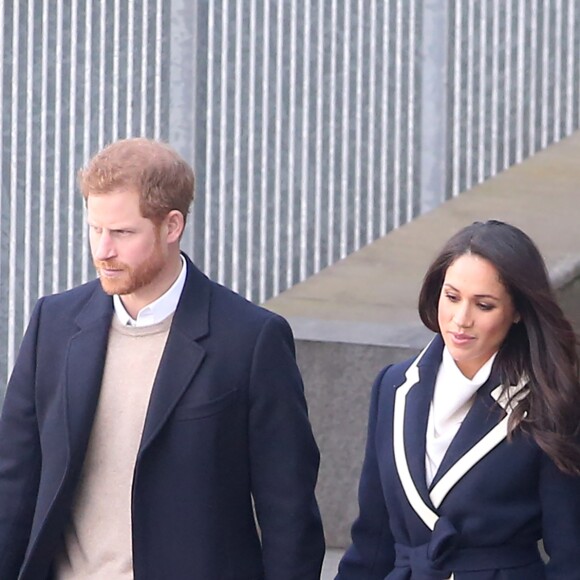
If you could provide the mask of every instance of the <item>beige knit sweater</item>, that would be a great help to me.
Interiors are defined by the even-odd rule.
[[[138,328],[122,326],[115,315],[112,322],[100,395],[83,467],[73,502],[71,517],[64,534],[62,544],[55,562],[55,579],[60,580],[133,580],[131,512],[131,494],[134,469],[153,383],[168,335],[173,315],[158,324]]]

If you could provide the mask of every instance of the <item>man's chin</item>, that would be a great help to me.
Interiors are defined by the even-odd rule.
[[[101,277],[99,278],[103,291],[107,294],[112,296],[116,294],[119,295],[124,295],[130,293],[125,285],[119,284],[106,279]]]

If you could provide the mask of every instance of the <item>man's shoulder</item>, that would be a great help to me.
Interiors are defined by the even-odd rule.
[[[278,315],[255,303],[249,300],[240,294],[214,281],[210,281],[216,304],[226,304],[243,314],[253,317],[257,317],[265,320],[271,317],[278,317]]]
[[[231,333],[244,337],[257,336],[264,328],[277,329],[284,333],[292,333],[289,323],[280,315],[250,301],[234,291],[217,283],[212,281],[212,293],[210,321],[213,330],[219,327],[224,329]]]
[[[98,278],[86,283],[79,285],[67,290],[53,294],[43,296],[40,300],[42,301],[44,309],[53,309],[64,312],[77,310],[83,307],[92,296],[97,292],[103,292]]]
[[[249,300],[234,290],[229,288],[214,280],[196,266],[194,262],[185,254],[183,254],[188,267],[188,277],[184,291],[191,291],[196,292],[204,288],[208,288],[211,295],[210,302],[210,308],[214,310],[225,311],[235,311],[237,316],[248,316],[252,318],[268,319],[277,315],[270,311]]]
[[[208,326],[214,335],[224,333],[231,339],[236,336],[241,340],[251,340],[261,333],[264,328],[277,329],[285,333],[291,332],[288,322],[281,316],[251,301],[235,291],[210,278],[198,268],[185,256],[188,266],[188,276],[184,290],[187,296],[183,295],[175,315],[186,320],[193,315],[200,317],[208,316]]]

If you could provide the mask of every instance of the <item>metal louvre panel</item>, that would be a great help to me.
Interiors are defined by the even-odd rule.
[[[579,17],[577,2],[573,0],[485,0],[481,2],[452,2],[450,12],[448,95],[448,113],[453,129],[449,132],[447,166],[447,197],[452,197],[568,135],[578,127],[578,80]]]
[[[0,127],[1,149],[0,178],[0,212],[2,223],[0,259],[0,323],[6,338],[0,342],[0,394],[10,371],[33,305],[38,297],[68,288],[94,276],[89,253],[82,198],[76,188],[76,171],[98,148],[119,137],[141,134],[166,138],[168,123],[167,57],[168,7],[160,0],[134,2],[83,0],[9,0],[0,6],[0,47],[4,56],[0,66]]]
[[[418,41],[420,37],[420,2],[319,1],[315,0],[272,2],[215,0],[196,4],[196,53],[195,114],[191,122],[196,132],[194,163],[198,180],[190,250],[196,262],[211,276],[260,303],[419,214],[419,100]]]
[[[75,187],[75,172],[97,150],[114,139],[136,134],[167,139],[195,166],[197,197],[183,241],[184,248],[207,274],[260,303],[435,206],[568,135],[579,126],[579,11],[576,0],[279,0],[145,0],[136,3],[117,0],[8,0],[0,5],[0,144],[0,322],[7,338],[0,342],[0,393],[10,370],[36,297],[68,288],[93,277],[82,200]]]

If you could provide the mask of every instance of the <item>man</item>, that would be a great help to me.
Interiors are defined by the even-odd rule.
[[[0,580],[127,580],[252,580],[319,579],[324,549],[322,527],[314,494],[319,458],[309,423],[291,332],[286,321],[207,279],[178,248],[193,194],[193,170],[166,144],[139,138],[119,141],[103,149],[79,174],[80,187],[86,203],[91,249],[99,279],[37,302],[8,386],[0,426]]]

